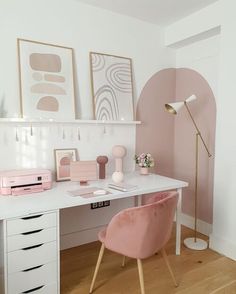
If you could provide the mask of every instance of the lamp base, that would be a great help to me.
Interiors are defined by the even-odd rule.
[[[195,238],[188,238],[184,240],[184,244],[187,248],[195,250],[204,250],[208,248],[208,243],[204,240],[198,238],[197,237],[195,242]]]

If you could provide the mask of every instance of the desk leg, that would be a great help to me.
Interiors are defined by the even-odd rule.
[[[142,204],[142,195],[138,195],[136,196],[135,197],[134,202],[135,208],[137,206],[141,206]]]
[[[176,211],[176,255],[180,255],[181,241],[181,219],[182,201],[182,190],[180,187],[178,190],[177,188],[178,195],[179,193],[179,198]]]

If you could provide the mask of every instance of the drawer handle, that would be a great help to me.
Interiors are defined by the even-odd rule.
[[[20,218],[23,220],[27,220],[41,217],[43,214],[39,214],[41,215],[37,215]]]
[[[22,292],[22,294],[31,293],[35,291],[39,290],[45,286],[43,285],[38,287]]]
[[[26,272],[37,269],[42,267],[44,265],[38,265],[40,266],[36,266],[28,269],[22,270],[22,272]]]
[[[22,248],[22,250],[28,250],[32,249],[37,248],[43,245],[43,244],[44,243],[40,244],[28,247]]]
[[[40,230],[36,230],[27,232],[21,233],[21,235],[28,235],[38,233],[42,231],[44,229],[38,229]]]

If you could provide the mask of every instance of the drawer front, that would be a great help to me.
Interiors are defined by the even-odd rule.
[[[57,260],[58,252],[57,242],[53,241],[55,242],[51,242],[43,244],[39,244],[31,247],[27,247],[23,249],[7,253],[8,265],[8,274],[14,273],[20,271],[25,270]]]
[[[53,213],[40,214],[27,216],[20,218],[7,220],[7,236],[23,233],[37,230],[51,227],[55,227],[57,224],[57,217],[56,212],[51,212]]]
[[[53,228],[35,230],[33,231],[23,233],[16,235],[12,235],[7,238],[7,251],[9,252],[13,251],[32,246],[39,244],[45,243],[57,240],[57,228],[55,227],[51,227]]]
[[[48,293],[52,294],[56,292],[55,288],[53,292],[46,292],[50,287],[47,289],[48,285],[51,286],[57,284],[57,262],[46,264],[38,268],[33,269],[28,271],[23,271],[16,273],[8,275],[8,294],[31,293]]]

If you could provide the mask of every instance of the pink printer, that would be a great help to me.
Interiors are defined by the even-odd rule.
[[[52,185],[52,176],[50,170],[42,169],[26,169],[24,170],[14,170],[4,171],[0,172],[0,194],[3,195],[16,195],[14,196],[44,191],[47,189],[51,189]]]

